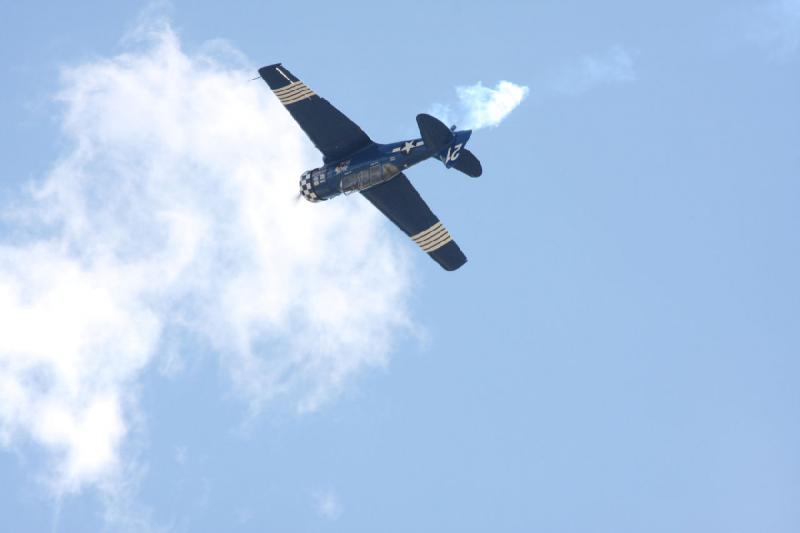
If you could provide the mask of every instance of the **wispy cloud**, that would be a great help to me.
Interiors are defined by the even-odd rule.
[[[568,94],[578,94],[583,93],[597,86],[607,84],[632,82],[636,80],[636,76],[633,57],[626,49],[620,46],[614,46],[605,52],[597,55],[585,55],[580,60],[573,64],[565,66],[555,77],[552,83],[552,88],[557,92]]]
[[[188,451],[186,446],[176,446],[174,452],[174,456],[176,463],[182,466],[186,464],[188,459]]]
[[[528,87],[515,84],[508,81],[501,81],[493,88],[483,86],[481,82],[468,86],[459,86],[455,88],[459,102],[455,111],[450,105],[442,104],[434,104],[430,110],[431,114],[448,123],[456,123],[465,129],[476,129],[491,126],[497,126],[522,102],[529,92]]]
[[[0,443],[32,441],[51,453],[53,489],[61,494],[88,486],[117,487],[126,475],[126,444],[137,430],[137,384],[145,368],[163,356],[170,373],[180,372],[175,353],[185,360],[199,343],[219,353],[236,389],[254,410],[278,395],[291,397],[300,410],[315,409],[338,392],[356,372],[385,362],[394,331],[407,326],[406,302],[409,280],[404,250],[396,248],[389,228],[373,208],[357,199],[318,205],[296,202],[298,174],[320,162],[299,128],[262,83],[248,83],[254,70],[233,65],[213,52],[186,53],[168,24],[144,26],[126,53],[65,69],[59,99],[63,106],[62,129],[70,147],[42,181],[33,186],[29,201],[15,213],[14,233],[38,236],[0,244]]]
[[[341,516],[343,509],[338,497],[333,491],[329,490],[314,492],[315,507],[319,515],[329,520],[336,520]]]
[[[767,50],[773,58],[782,61],[794,55],[800,48],[800,0],[771,0],[757,6],[750,7],[739,13],[746,28],[745,32],[748,39]]]

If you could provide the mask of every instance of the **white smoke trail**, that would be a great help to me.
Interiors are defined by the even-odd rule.
[[[506,81],[499,81],[495,88],[486,87],[480,82],[470,86],[459,86],[455,88],[459,100],[458,111],[454,112],[449,105],[434,104],[429,112],[447,123],[455,123],[465,129],[475,129],[498,125],[522,102],[529,92],[529,88]]]

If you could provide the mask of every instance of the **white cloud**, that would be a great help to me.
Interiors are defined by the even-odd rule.
[[[508,81],[499,81],[495,88],[486,87],[480,82],[470,86],[458,86],[456,90],[459,101],[459,111],[455,114],[450,106],[441,104],[435,104],[430,108],[430,113],[448,124],[455,123],[466,129],[476,129],[491,126],[497,126],[518,106],[529,93],[528,87],[515,84]]]
[[[614,46],[602,54],[582,57],[577,63],[564,67],[554,80],[552,86],[555,91],[567,94],[577,94],[585,92],[597,86],[606,84],[631,82],[636,80],[633,58],[627,50],[620,46]]]
[[[108,489],[122,482],[130,465],[123,450],[137,428],[136,387],[144,369],[163,356],[162,370],[169,375],[179,372],[199,338],[220,355],[236,389],[254,410],[278,395],[291,398],[301,410],[315,409],[336,394],[353,375],[369,366],[384,365],[394,331],[409,325],[405,305],[409,282],[406,252],[391,235],[394,231],[370,205],[356,198],[315,205],[296,201],[299,173],[318,164],[320,159],[295,123],[261,82],[248,83],[254,69],[235,66],[218,57],[219,43],[196,54],[187,54],[170,28],[164,24],[142,28],[127,53],[65,69],[59,99],[63,106],[62,129],[70,148],[41,182],[33,186],[30,201],[15,213],[15,233],[37,236],[0,245],[0,444],[31,441],[50,451],[54,466],[51,482],[59,495],[91,485]]]
[[[768,50],[773,57],[778,60],[786,60],[800,49],[800,0],[772,0],[757,6],[748,8],[741,15],[747,27],[747,37],[752,41]]]

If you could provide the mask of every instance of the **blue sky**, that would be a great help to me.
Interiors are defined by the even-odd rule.
[[[637,2],[441,2],[300,4],[251,2],[222,5],[181,2],[13,6],[0,23],[2,203],[0,258],[0,513],[9,531],[681,531],[797,531],[800,527],[800,361],[800,246],[797,239],[800,162],[800,4],[797,0],[648,4]],[[528,88],[527,97],[498,126],[476,130],[468,146],[483,162],[484,176],[474,181],[429,161],[408,174],[470,258],[464,269],[446,274],[359,198],[349,196],[321,206],[295,203],[297,178],[321,160],[262,82],[248,82],[259,66],[280,61],[383,143],[416,135],[415,114],[445,106],[464,124],[457,88],[508,81]]]

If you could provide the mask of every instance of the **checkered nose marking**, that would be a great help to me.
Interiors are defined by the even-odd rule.
[[[300,187],[302,196],[307,200],[311,202],[318,202],[319,198],[313,189],[310,177],[302,177],[300,181]]]

